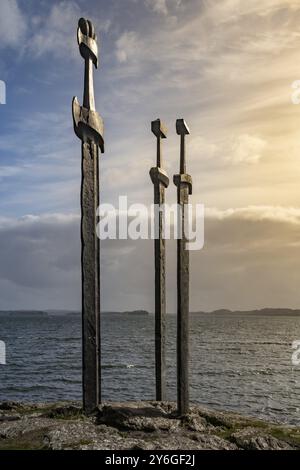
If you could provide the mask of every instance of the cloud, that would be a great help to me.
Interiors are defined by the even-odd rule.
[[[215,2],[212,0],[208,0],[207,5],[208,9],[210,10],[212,15],[218,15],[221,22],[234,21],[241,17],[245,16],[256,15],[259,17],[266,17],[286,8],[292,11],[298,10],[299,6],[297,3],[292,0],[265,0],[263,3],[258,0],[253,0],[247,3],[240,0],[224,0],[221,2]]]
[[[63,107],[59,104],[48,111],[31,111],[29,115],[27,109],[18,112],[14,119],[5,139],[1,141],[0,147],[1,157],[5,164],[0,165],[0,178],[1,182],[0,193],[0,213],[9,215],[14,214],[21,215],[30,211],[42,212],[49,211],[75,210],[79,205],[80,179],[80,144],[73,132],[70,111],[70,107]],[[15,134],[22,140],[22,145],[16,145]]]
[[[214,208],[208,208],[206,211],[206,217],[218,220],[237,219],[252,221],[265,221],[298,225],[300,224],[300,208],[291,207],[269,206],[249,206],[247,207],[226,209],[222,210]]]
[[[137,34],[132,31],[125,31],[119,38],[116,42],[116,54],[117,60],[121,63],[126,63],[129,59],[134,60],[137,52],[140,46],[140,41]]]
[[[0,273],[0,280],[3,285],[10,285],[16,291],[16,298],[19,298],[21,292],[26,293],[35,291],[37,298],[32,297],[33,306],[40,302],[40,306],[44,295],[44,305],[56,302],[51,297],[54,291],[58,292],[62,306],[67,303],[74,304],[70,291],[76,298],[76,293],[73,287],[73,283],[77,284],[76,280],[80,281],[79,272],[80,254],[79,250],[80,230],[79,226],[80,220],[77,215],[57,214],[36,216],[30,215],[17,219],[0,219],[0,256],[1,260]],[[7,293],[1,292],[2,307],[7,297]],[[68,298],[65,298],[64,290],[65,288]],[[21,303],[18,308],[22,308]]]
[[[0,278],[12,284],[17,288],[42,290],[61,289],[61,298],[63,298],[63,286],[70,287],[78,267],[80,256],[75,256],[79,246],[79,217],[75,215],[50,214],[39,216],[26,216],[19,219],[8,219],[0,221],[0,237],[2,244],[0,249],[1,259]],[[72,297],[67,300],[72,303]]]
[[[271,303],[291,306],[297,303],[298,264],[298,210],[292,207],[299,198],[299,107],[290,104],[291,83],[298,78],[299,34],[300,7],[298,3],[284,0],[251,1],[225,0],[221,2],[196,0],[180,3],[168,1],[148,4],[155,15],[136,4],[136,20],[133,25],[127,2],[120,2],[118,8],[109,10],[110,18],[96,25],[109,32],[104,41],[103,63],[100,72],[95,74],[98,111],[104,116],[106,129],[106,153],[101,160],[101,197],[110,203],[121,192],[135,202],[152,201],[153,191],[148,172],[155,160],[155,142],[149,126],[151,120],[161,116],[169,128],[168,138],[164,145],[164,160],[170,176],[178,171],[179,141],[174,128],[176,118],[185,117],[192,130],[187,140],[187,165],[194,182],[193,200],[218,209],[207,213],[205,250],[192,256],[192,309],[208,309],[220,306],[264,306]],[[36,60],[35,78],[50,71],[37,60],[47,57],[60,79],[59,85],[42,90],[44,96],[32,93],[39,111],[28,114],[28,106],[13,116],[9,130],[1,141],[1,214],[73,210],[79,203],[80,171],[80,144],[73,134],[69,105],[72,87],[82,83],[82,67],[74,74],[54,61],[63,57],[78,57],[75,30],[83,3],[70,1],[48,2],[47,15],[37,8],[29,31],[16,1],[5,2],[17,13],[11,16],[24,23],[19,30],[10,27],[4,38],[15,35],[11,43],[16,46],[27,37],[27,53]],[[78,234],[78,220],[70,221],[64,225],[57,218],[48,223],[54,230],[48,230],[45,220],[40,219],[11,222],[2,230],[3,260],[0,300],[7,305],[31,306],[79,305],[78,282],[80,275],[78,256],[79,246],[71,232]],[[154,244],[103,244],[104,305],[111,310],[125,303],[128,308],[153,308],[153,245]],[[168,243],[170,309],[174,310],[176,293],[175,272],[175,247]],[[24,70],[11,66],[12,73],[28,77],[27,55]],[[177,197],[172,183],[168,191],[168,202]],[[60,261],[71,268],[65,276]],[[40,91],[35,79],[31,92]],[[176,13],[177,22],[167,20]],[[132,276],[128,276],[128,266],[132,266]],[[30,258],[36,263],[31,272]],[[10,267],[8,257],[16,264]],[[5,257],[5,246],[10,255]]]
[[[266,142],[262,139],[258,137],[247,134],[243,134],[234,139],[229,153],[227,159],[235,164],[243,163],[247,163],[252,164],[257,163],[261,160],[263,152],[266,146]]]
[[[274,209],[273,218],[262,209],[256,208],[249,212],[248,208],[219,219],[212,217],[206,219],[205,246],[202,252],[195,252],[191,258],[192,271],[191,284],[191,303],[195,309],[211,309],[227,307],[234,309],[248,309],[269,307],[287,307],[298,308],[297,291],[297,285],[300,280],[300,268],[299,261],[300,247],[298,234],[299,230],[299,209],[297,216],[298,221],[295,225],[293,216],[289,221],[289,214],[278,214],[278,210]],[[272,212],[271,207],[267,210]]]
[[[166,15],[168,14],[168,10],[166,2],[166,0],[146,0],[146,6],[150,8],[153,11],[157,13],[163,13],[161,14]]]
[[[11,177],[16,175],[23,170],[19,167],[15,165],[13,167],[13,165],[11,166],[0,166],[0,181],[4,178]]]
[[[50,10],[48,16],[35,16],[32,18],[33,28],[36,31],[27,43],[27,49],[36,59],[46,54],[50,54],[57,58],[66,57],[78,58],[78,48],[76,38],[76,29],[79,17],[84,16],[82,9],[76,1],[64,0],[53,5]],[[99,20],[94,16],[94,22],[97,28],[97,34],[101,31],[107,33],[111,27],[111,20],[108,18]]]
[[[182,0],[145,0],[145,5],[152,11],[156,13],[161,14],[165,16],[167,16],[171,7],[179,8],[182,4]]]
[[[205,140],[203,136],[199,136],[195,137],[192,136],[188,146],[189,152],[191,156],[191,158],[198,159],[210,159],[214,157],[218,151],[219,150],[217,146],[217,145],[212,142]]]
[[[23,39],[27,30],[27,23],[26,18],[23,14],[19,7],[17,0],[1,0],[0,28],[2,32],[2,35],[0,43],[0,48],[9,47],[19,47],[21,42]]]
[[[268,206],[250,206],[225,210],[207,208],[205,223],[205,245],[203,250],[191,253],[191,310],[210,310],[218,308],[247,309],[266,307],[297,307],[300,276],[300,248],[299,237],[300,209]],[[80,218],[78,214],[60,214],[29,215],[18,219],[0,217],[0,309],[11,308],[75,308],[80,309]],[[101,267],[102,309],[115,310],[144,308],[154,311],[154,272],[153,241],[108,240],[101,242]],[[176,241],[167,241],[167,299],[168,311],[176,312]]]
[[[178,8],[178,24],[158,24],[157,18],[143,10],[143,19],[139,16],[133,27],[120,7],[117,16],[105,20],[111,33],[106,39],[105,63],[95,77],[98,110],[105,117],[107,150],[109,164],[103,159],[104,170],[111,174],[115,194],[119,186],[135,196],[137,185],[132,186],[128,167],[139,181],[146,181],[148,170],[147,165],[154,153],[148,133],[148,122],[159,114],[171,127],[179,113],[186,118],[192,129],[192,134],[187,143],[188,163],[192,165],[194,180],[202,173],[201,188],[207,188],[210,183],[209,194],[202,192],[201,197],[209,197],[209,204],[217,204],[218,200],[225,201],[223,196],[229,182],[237,199],[229,201],[230,205],[238,204],[241,191],[245,193],[243,204],[252,204],[251,169],[246,182],[245,174],[242,189],[237,171],[241,168],[260,167],[260,177],[268,182],[269,164],[277,160],[280,165],[286,165],[286,171],[281,172],[286,184],[295,172],[290,160],[298,155],[296,107],[286,105],[289,101],[289,77],[296,73],[297,41],[297,19],[300,9],[293,3],[281,1],[263,3],[256,1],[250,3],[233,1],[220,2],[192,0]],[[75,38],[75,26],[81,11],[79,3],[59,1],[50,6],[48,16],[42,16],[38,10],[34,21],[32,54],[37,58],[47,55],[60,57],[72,54],[78,59],[78,51]],[[55,150],[47,153],[52,157],[67,154],[62,145],[55,144],[54,137],[50,142],[46,135],[49,126],[44,118],[40,125],[36,118],[36,126],[42,127],[43,139],[27,138],[23,148],[30,148],[35,143],[47,154],[46,147]],[[177,171],[177,161],[174,157],[178,144],[171,128],[166,147],[166,162],[171,172]],[[287,141],[277,142],[281,132],[293,133],[291,147],[284,164],[281,156]],[[135,155],[146,155],[145,166],[138,165],[134,169]],[[170,11],[181,4],[168,0],[166,5]],[[59,129],[51,119],[52,134],[58,135]],[[145,198],[144,185],[139,185],[139,197]],[[277,198],[287,198],[286,185]],[[273,183],[264,186],[265,192],[273,190]],[[273,30],[280,31],[279,46]],[[66,129],[71,139],[75,139],[71,129]],[[280,203],[273,194],[272,204]],[[59,91],[68,93],[60,83]],[[286,120],[279,119],[285,112]],[[97,22],[98,30],[102,23]],[[70,122],[69,116],[64,119]],[[66,83],[70,83],[69,75]]]
[[[28,215],[17,219],[0,217],[0,310],[8,308],[25,309],[65,308],[70,309],[80,309],[81,303],[80,288],[81,284],[80,273],[80,217],[76,214],[68,214],[59,213],[55,214]],[[123,240],[117,242],[108,240],[101,243],[101,270],[103,295],[102,300],[103,308],[109,310],[115,308],[122,309],[128,306],[149,304],[149,289],[152,284],[152,273],[147,269],[151,259],[141,256],[146,247],[146,253],[152,253],[152,241],[139,243]],[[132,276],[130,280],[128,274],[128,260],[130,263]],[[118,300],[113,300],[117,291]],[[138,259],[134,258],[136,253],[140,254]]]
[[[38,30],[31,38],[28,46],[31,53],[37,58],[45,54],[49,54],[50,53],[56,57],[61,57],[67,54],[75,56],[78,48],[75,39],[75,28],[80,17],[80,9],[76,2],[64,0],[52,6],[48,17],[40,18],[39,24],[33,27]]]
[[[253,164],[258,163],[262,158],[268,143],[259,137],[247,134],[243,134],[236,137],[228,138],[217,144],[207,140],[202,136],[192,137],[189,143],[188,149],[192,159],[201,159],[204,161],[214,159],[223,153],[224,154],[223,159],[225,165],[232,164],[236,165],[245,163],[248,164]]]

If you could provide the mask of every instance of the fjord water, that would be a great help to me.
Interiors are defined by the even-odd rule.
[[[291,359],[293,351],[291,345],[294,340],[300,340],[300,316],[260,315],[233,313],[213,314],[191,314],[191,401],[217,409],[228,410],[283,423],[300,424],[300,366],[293,366]],[[81,400],[81,319],[79,314],[33,315],[15,316],[0,314],[0,340],[5,341],[7,352],[7,365],[0,365],[0,400],[40,401]],[[141,314],[104,314],[102,326],[103,376],[103,400],[149,400],[154,399],[154,316]],[[168,315],[167,359],[168,363],[168,399],[176,400],[176,315]]]

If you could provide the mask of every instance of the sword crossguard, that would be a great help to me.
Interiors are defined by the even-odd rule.
[[[93,111],[84,107],[79,104],[77,97],[74,97],[72,103],[73,121],[75,134],[76,134],[78,138],[84,142],[86,142],[90,140],[96,143],[100,148],[102,153],[104,153],[104,141],[103,137],[104,133],[104,128],[103,121],[100,115],[95,111]]]
[[[84,142],[91,140],[97,144],[100,148],[102,153],[104,152],[104,141],[103,136],[104,132],[102,119],[95,109],[94,87],[93,78],[93,66],[98,67],[98,51],[97,38],[95,33],[95,29],[91,21],[83,18],[81,18],[78,23],[77,37],[80,54],[84,58],[85,62],[84,89],[83,100],[83,106],[80,106],[78,99],[74,96],[72,105],[74,128],[75,134]]]
[[[169,179],[167,173],[162,169],[158,167],[152,167],[150,171],[150,177],[153,184],[155,185],[161,182],[166,189],[169,185]]]
[[[187,185],[189,190],[189,195],[192,195],[192,178],[190,175],[186,174],[176,174],[178,175],[174,175],[173,179],[174,185],[178,187],[179,189],[181,186],[182,185]]]

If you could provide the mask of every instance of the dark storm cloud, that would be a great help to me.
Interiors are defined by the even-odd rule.
[[[300,235],[299,210],[267,207],[263,208],[252,207],[225,211],[207,210],[205,225],[205,246],[203,250],[191,252],[191,310],[209,310],[217,308],[248,309],[269,306],[298,307],[298,288],[300,280]],[[80,220],[78,216],[57,214],[37,217],[26,217],[16,220],[0,220],[0,308],[80,308]],[[149,240],[140,241],[122,240],[108,240],[101,242],[101,263],[102,307],[106,310],[122,310],[144,308],[154,311],[154,285],[153,242]],[[176,306],[176,242],[167,241],[168,287],[168,310],[174,313]]]

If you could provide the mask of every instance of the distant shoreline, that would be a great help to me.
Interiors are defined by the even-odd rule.
[[[246,310],[240,310],[220,309],[207,312],[205,311],[190,311],[191,315],[238,315],[261,316],[300,316],[300,309],[278,308],[262,308],[264,309]],[[0,310],[0,316],[29,317],[35,316],[39,317],[54,316],[63,316],[67,315],[74,316],[81,315],[81,311],[61,310]],[[100,314],[109,315],[132,315],[137,316],[152,315],[155,313],[144,310],[133,310],[131,311],[104,311]],[[175,315],[175,313],[168,312],[167,315]]]
[[[239,315],[266,316],[300,316],[300,309],[278,308],[262,308],[264,309],[246,310],[236,310],[222,309],[216,310],[209,312],[199,311],[191,312],[191,314],[204,315],[236,315],[241,314]]]

